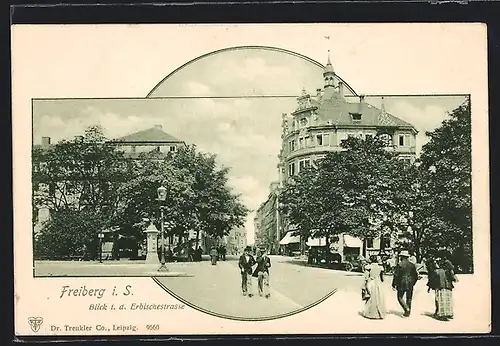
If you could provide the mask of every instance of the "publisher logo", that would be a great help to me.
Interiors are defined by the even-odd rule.
[[[33,332],[35,332],[35,333],[39,331],[41,326],[43,323],[43,318],[41,317],[29,317],[28,320],[28,322]]]

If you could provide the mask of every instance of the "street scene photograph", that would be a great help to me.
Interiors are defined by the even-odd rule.
[[[355,325],[374,323],[415,324],[438,330],[441,324],[466,325],[469,318],[467,296],[474,292],[474,279],[472,215],[471,96],[463,94],[410,95],[363,95],[342,78],[343,64],[336,64],[336,52],[325,44],[322,62],[294,52],[274,47],[246,46],[209,52],[174,71],[159,83],[146,98],[40,98],[32,100],[33,132],[31,158],[33,249],[33,277],[150,277],[166,292],[186,304],[205,313],[229,319],[252,321],[276,319],[300,313],[327,300],[339,308],[332,312]]]

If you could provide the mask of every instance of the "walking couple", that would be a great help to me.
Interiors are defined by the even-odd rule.
[[[251,253],[251,247],[247,246],[239,259],[239,266],[241,274],[242,285],[241,285],[243,296],[253,297],[252,282],[252,277],[257,277],[258,285],[258,291],[260,296],[270,297],[269,282],[269,269],[271,266],[270,258],[268,257],[265,249],[258,249],[256,260]],[[255,269],[252,268],[256,265]]]
[[[362,292],[362,297],[365,302],[365,307],[363,312],[363,316],[370,319],[381,319],[385,318],[387,312],[386,307],[382,284],[384,280],[384,271],[381,259],[380,257],[372,256],[365,268],[365,280]],[[409,317],[411,313],[411,309],[413,294],[413,289],[418,279],[418,273],[415,264],[409,261],[410,254],[406,251],[402,251],[399,255],[400,259],[398,264],[394,268],[392,287],[397,293],[397,299],[404,311],[403,317]]]

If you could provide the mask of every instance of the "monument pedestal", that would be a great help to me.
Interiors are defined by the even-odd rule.
[[[158,254],[158,234],[160,233],[153,224],[150,224],[148,228],[144,231],[147,235],[147,246],[146,263],[149,264],[160,264],[160,262]]]

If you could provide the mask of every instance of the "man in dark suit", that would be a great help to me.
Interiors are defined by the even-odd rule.
[[[248,294],[248,298],[253,296],[252,289],[252,267],[256,264],[254,257],[250,254],[251,250],[251,247],[247,246],[244,251],[244,253],[240,256],[239,261],[239,266],[241,274],[242,283],[241,286],[244,297]]]
[[[411,263],[409,260],[410,255],[408,251],[404,250],[399,254],[400,260],[398,264],[395,268],[393,277],[392,286],[397,292],[397,298],[399,303],[404,311],[404,316],[406,317],[410,316],[413,293],[413,289],[418,279],[418,275],[417,270],[415,264]],[[404,299],[405,296],[406,302]]]
[[[265,248],[257,250],[257,257],[256,261],[257,265],[253,274],[253,276],[258,278],[258,291],[260,296],[264,296],[269,299],[270,295],[269,282],[269,269],[271,266],[271,262],[269,257],[267,255]]]

